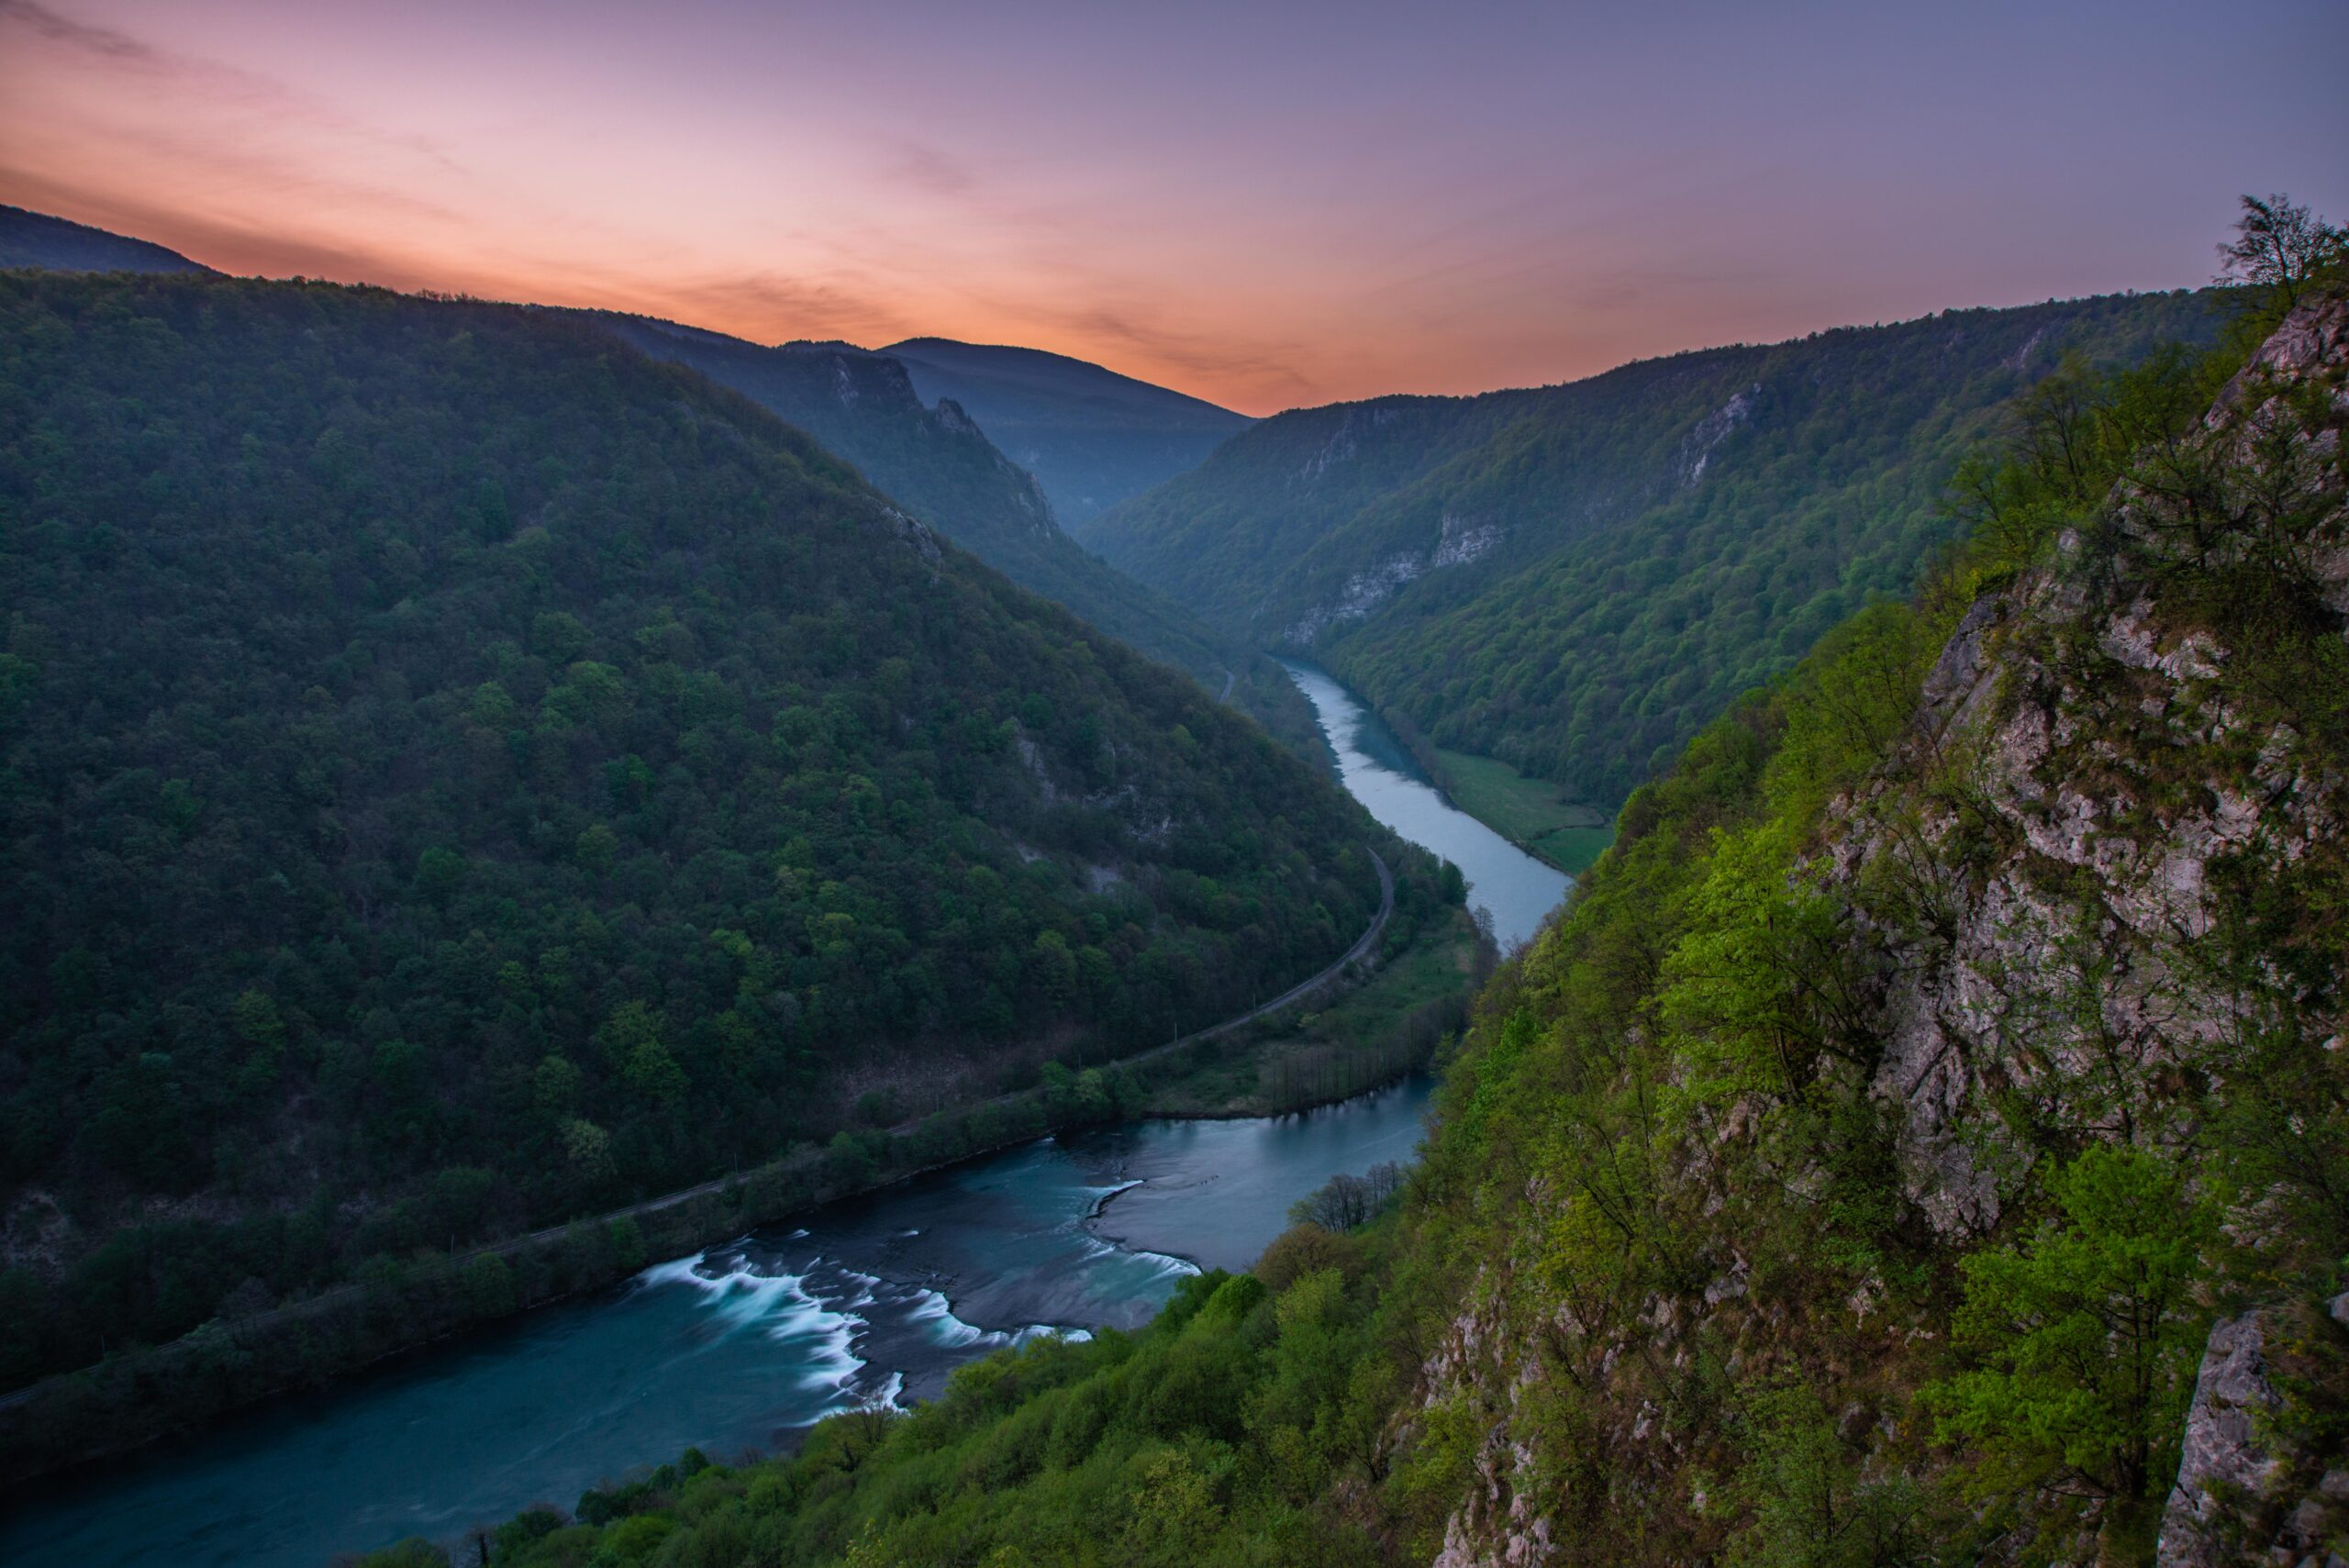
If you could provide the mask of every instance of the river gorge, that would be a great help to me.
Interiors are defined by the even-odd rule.
[[[1285,1225],[1288,1205],[1336,1173],[1412,1158],[1432,1084],[1418,1077],[1309,1114],[1226,1121],[1155,1120],[1031,1143],[818,1209],[718,1248],[651,1266],[621,1288],[539,1312],[316,1395],[285,1400],[17,1510],[0,1529],[0,1560],[163,1567],[317,1568],[335,1554],[418,1535],[446,1542],[540,1500],[567,1506],[587,1487],[696,1446],[718,1457],[783,1446],[821,1416],[866,1402],[897,1406],[934,1395],[955,1364],[1036,1334],[1136,1326],[1155,1311],[1180,1278],[1203,1269],[1244,1269]],[[1386,825],[1458,863],[1504,948],[1526,940],[1564,895],[1567,879],[1448,805],[1353,695],[1321,672],[1295,666],[1350,790]]]

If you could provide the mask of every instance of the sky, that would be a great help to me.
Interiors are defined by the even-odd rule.
[[[1570,380],[1640,357],[1977,306],[2208,282],[2240,193],[2281,191],[2349,217],[2349,5],[2340,0],[1802,4],[1297,4],[691,0],[0,0],[0,200],[162,242],[217,268],[649,312],[764,341],[840,338],[874,347],[916,334],[1028,345],[1078,356],[1253,414],[1393,392],[1462,393]]]

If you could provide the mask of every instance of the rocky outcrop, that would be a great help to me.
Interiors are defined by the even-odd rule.
[[[1684,486],[1692,487],[1700,482],[1718,448],[1739,428],[1748,422],[1763,389],[1758,382],[1731,396],[1723,406],[1703,417],[1684,440],[1679,463],[1680,479]]]
[[[1336,597],[1299,617],[1282,631],[1282,640],[1294,645],[1309,645],[1330,628],[1367,617],[1404,588],[1430,572],[1468,565],[1488,554],[1503,541],[1504,530],[1496,523],[1475,524],[1447,512],[1441,519],[1437,539],[1424,550],[1401,550],[1345,579]]]
[[[2118,491],[2039,567],[2001,584],[1965,610],[1926,672],[1916,707],[1865,781],[1830,805],[1795,879],[1831,903],[1851,979],[1837,1001],[1854,1040],[1847,1093],[1887,1129],[1896,1200],[1943,1268],[2012,1222],[2038,1157],[2099,1140],[2176,1149],[2204,1135],[2202,1112],[2275,1030],[2337,1050],[2343,1036],[2338,954],[2266,963],[2241,933],[2245,886],[2279,889],[2349,840],[2349,787],[2335,740],[2312,738],[2270,694],[2252,702],[2250,642],[2230,647],[2211,584],[2273,584],[2334,637],[2349,606],[2349,528],[2339,440],[2349,401],[2349,302],[2336,297],[2296,313],[2137,485]],[[1553,1272],[1487,1268],[1420,1371],[1420,1412],[1466,1404],[1488,1424],[1436,1560],[1444,1568],[1606,1560],[1576,1548],[1567,1519],[1594,1507],[1680,1542],[1707,1539],[1714,1464],[1737,1464],[1723,1392],[1745,1363],[1779,1355],[1793,1332],[1868,1394],[1834,1421],[1857,1456],[1843,1485],[1864,1490],[1903,1423],[1917,1471],[1948,1462],[1907,1389],[1946,1372],[1947,1306],[1883,1309],[1882,1277],[1863,1273],[1847,1299],[1813,1299],[1745,1264],[1731,1217],[1624,1300],[1584,1301]],[[2280,1307],[2226,1311],[2210,1330],[2159,1537],[2163,1568],[2254,1562],[2318,1568],[2349,1547],[2349,1473],[2273,1420],[2296,1382],[2275,1372]],[[1753,1120],[1741,1100],[1639,1173],[1638,1201],[1677,1213],[1730,1214],[1750,1200],[1725,1171],[1791,1194],[1778,1224],[1827,1184],[1793,1141],[1731,1167]],[[2097,1550],[2096,1532],[2127,1508],[2082,1504],[2076,1491],[2023,1499],[2019,1528],[1981,1560],[2026,1561],[2032,1530]],[[1599,1182],[1551,1193],[1543,1176],[1522,1195],[1522,1233],[1571,1229],[1577,1203],[1630,1201]],[[1608,1456],[1564,1479],[1546,1428],[1564,1409],[1580,1423],[1577,1453]],[[1733,401],[1701,426],[1685,475],[1745,417]],[[1705,1068],[1677,1061],[1650,1065],[1669,1095]],[[2246,1237],[2269,1222],[2254,1192],[2228,1218]],[[2319,1312],[2325,1341],[2336,1365],[2349,1341]],[[1634,1060],[1648,1040],[1630,1037],[1598,1050]],[[1618,1487],[1598,1506],[1574,1488]]]
[[[2166,1070],[2198,1069],[2247,1022],[2240,998],[2199,966],[2193,945],[2212,928],[2212,866],[2244,857],[2281,871],[2343,830],[2343,782],[2287,729],[2249,730],[2230,689],[2230,655],[2190,618],[2170,613],[2160,584],[2201,534],[2220,551],[2254,548],[2246,529],[2181,517],[2188,501],[2149,486],[2117,497],[2118,567],[2086,567],[2087,541],[2067,536],[2055,563],[1971,608],[1932,667],[1903,764],[1847,813],[1850,828],[1833,853],[1844,879],[1890,873],[1930,893],[1938,929],[1927,943],[1909,933],[1881,932],[1898,979],[1888,999],[1876,1093],[1900,1108],[1907,1192],[1945,1235],[1978,1234],[1998,1222],[2001,1190],[2021,1177],[1984,1096],[2021,1091],[2092,1133],[2127,1124],[2127,1092],[2096,1081],[2151,1084]],[[2334,433],[2302,429],[2285,388],[2320,389],[2341,407],[2349,372],[2349,312],[2339,306],[2290,319],[2227,389],[2205,422],[2206,439],[2274,492],[2255,499],[2217,494],[2190,503],[2222,516],[2237,506],[2290,515],[2296,550],[2336,610],[2349,606],[2349,535]],[[1917,800],[1920,779],[1939,780],[1939,801]]]
[[[2257,1425],[2279,1402],[2266,1373],[2263,1315],[2254,1311],[2219,1321],[2211,1329],[2185,1428],[2179,1473],[2165,1510],[2156,1556],[2157,1568],[2219,1568],[2242,1559],[2243,1507],[2262,1501],[2280,1465],[2261,1442]]]

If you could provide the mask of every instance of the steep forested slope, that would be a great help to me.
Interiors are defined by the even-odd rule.
[[[1776,346],[1717,350],[1642,363],[1569,385],[1461,399],[1398,397],[1282,415],[1231,440],[1199,469],[1097,519],[1083,537],[1110,561],[1235,632],[1308,651],[1438,745],[1498,757],[1592,802],[1613,803],[1746,687],[1791,664],[1820,634],[1877,594],[1906,592],[1920,562],[1953,531],[1945,501],[1954,466],[2003,402],[2076,353],[2097,362],[2127,362],[2165,339],[2207,340],[2214,324],[2200,295],[2091,299],[2009,310],[1958,311],[1891,328],[1842,329]]]
[[[874,1412],[828,1422],[796,1459],[732,1470],[699,1457],[583,1499],[577,1523],[537,1509],[498,1532],[492,1562],[524,1568],[657,1547],[662,1562],[1553,1565],[2325,1562],[2349,1534],[2349,1069],[2343,1050],[2349,760],[2349,296],[2304,304],[2232,381],[2243,353],[2169,357],[2036,407],[2014,459],[1985,481],[1978,525],[1915,604],[1873,606],[1714,724],[1624,808],[1619,841],[1532,951],[1505,968],[1442,1091],[1440,1123],[1398,1218],[1350,1234],[1295,1229],[1245,1277],[1194,1281],[1143,1333],[1001,1355],[958,1373],[944,1400],[897,1420]]]
[[[1074,529],[1106,508],[1196,466],[1223,440],[1252,422],[1246,417],[1187,395],[1110,372],[1102,366],[1037,350],[922,338],[905,340],[880,350],[905,363],[925,401],[952,400],[974,418],[998,446],[1039,478],[1063,522]]]
[[[1085,621],[1158,658],[1181,666],[1219,693],[1230,680],[1235,698],[1291,743],[1311,735],[1311,717],[1276,666],[1087,552],[1061,528],[1037,476],[1008,459],[952,399],[927,406],[905,364],[890,352],[874,353],[841,343],[797,342],[772,348],[650,318],[606,315],[600,318],[649,354],[686,364],[753,399],[852,463],[874,484],[1022,585],[1065,605]]]
[[[208,269],[162,246],[14,206],[0,206],[0,269],[24,267],[72,272],[206,272]]]
[[[266,1300],[334,1278],[368,1255],[498,1233],[703,1177],[834,1129],[859,1092],[885,1084],[983,1095],[1048,1051],[1119,1049],[1241,1009],[1341,953],[1378,906],[1369,820],[1337,790],[1183,677],[1100,636],[939,539],[803,436],[693,373],[625,350],[591,319],[318,285],[14,272],[0,290],[0,1157],[6,1198],[7,1377],[188,1329],[233,1289]]]

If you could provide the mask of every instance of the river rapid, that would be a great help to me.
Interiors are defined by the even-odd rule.
[[[274,1403],[191,1441],[153,1451],[16,1508],[0,1526],[0,1562],[150,1568],[319,1568],[335,1555],[418,1535],[455,1545],[472,1526],[495,1522],[537,1501],[568,1507],[588,1487],[697,1446],[717,1458],[786,1446],[813,1420],[865,1403],[902,1406],[937,1394],[955,1364],[1045,1332],[1075,1336],[1146,1322],[1183,1277],[1208,1268],[1244,1269],[1286,1224],[1288,1205],[1335,1174],[1413,1157],[1432,1084],[1417,1078],[1339,1105],[1295,1116],[1217,1122],[1156,1120],[1036,1142],[835,1204],[695,1255],[657,1263],[618,1289],[548,1309],[313,1395]],[[1564,892],[1565,879],[1449,806],[1352,695],[1323,673],[1293,667],[1336,752],[1345,784],[1382,822],[1458,862],[1505,947],[1526,940]]]

